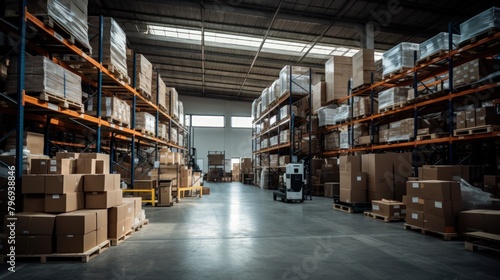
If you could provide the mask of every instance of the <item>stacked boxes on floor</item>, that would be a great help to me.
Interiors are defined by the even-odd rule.
[[[108,209],[122,205],[122,192],[120,188],[120,174],[109,174],[109,156],[104,154],[90,153],[57,153],[55,159],[39,159],[32,161],[34,174],[23,176],[22,191],[24,195],[24,212],[16,214],[18,219],[16,228],[22,230],[21,237],[16,240],[16,249],[19,245],[18,254],[83,253],[105,242],[108,238],[108,233],[115,220],[110,217],[108,222]],[[133,208],[128,216],[131,222],[123,226],[122,231],[128,232],[145,217],[142,213],[137,214],[137,206],[140,210],[140,198],[135,198],[139,202],[136,206],[133,202]],[[115,238],[112,234],[109,238]]]
[[[393,219],[397,219],[404,218],[406,215],[406,207],[403,202],[390,200],[384,200],[372,200],[372,213],[385,217]]]
[[[471,210],[460,212],[458,216],[459,230],[460,233],[473,232],[479,231],[484,232],[500,235],[500,211],[496,210],[487,210],[477,209],[475,210]]]
[[[365,203],[368,201],[367,196],[367,173],[361,171],[361,156],[342,156],[339,158],[340,178],[340,201],[347,203]]]

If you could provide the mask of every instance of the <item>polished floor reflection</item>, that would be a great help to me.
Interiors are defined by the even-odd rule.
[[[237,183],[208,183],[212,193],[202,198],[186,198],[171,208],[160,208],[146,207],[150,225],[117,247],[113,247],[87,264],[71,263],[54,264],[18,263],[17,273],[6,273],[6,265],[1,265],[0,279],[113,279],[117,280],[148,279],[475,279],[499,279],[500,254],[473,253],[463,249],[463,241],[446,242],[439,239],[403,230],[402,223],[385,223],[371,220],[360,214],[348,214],[333,210],[330,199],[317,197],[300,204],[284,203],[272,200],[271,191]]]

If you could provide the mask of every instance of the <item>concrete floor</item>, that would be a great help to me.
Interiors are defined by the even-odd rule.
[[[446,242],[440,239],[405,230],[402,223],[385,223],[368,219],[360,214],[346,214],[332,209],[331,199],[316,197],[301,204],[284,203],[272,200],[271,191],[237,183],[210,183],[211,194],[201,198],[188,198],[170,208],[145,208],[151,224],[118,246],[111,248],[87,264],[75,263],[52,264],[18,263],[16,273],[6,272],[7,266],[1,265],[0,279],[105,279],[109,280],[158,279],[476,279],[500,279],[500,255],[468,252],[464,248],[463,241]]]

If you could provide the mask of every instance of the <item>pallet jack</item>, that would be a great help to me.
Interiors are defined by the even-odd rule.
[[[278,191],[273,191],[273,200],[277,200],[277,198],[281,198],[282,201],[291,202],[303,202],[304,200],[303,192],[304,186],[304,163],[291,163],[286,166],[284,177],[285,184],[283,188],[279,188]]]

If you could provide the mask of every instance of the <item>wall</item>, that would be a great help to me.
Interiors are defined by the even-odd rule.
[[[231,116],[251,116],[251,103],[247,102],[229,101],[215,99],[185,96],[179,95],[179,100],[183,102],[184,110],[184,114],[201,115],[225,115],[225,119],[226,123],[224,128],[206,128],[194,127],[192,131],[194,140],[191,145],[197,149],[197,158],[203,158],[204,164],[202,168],[203,172],[208,172],[208,167],[207,156],[209,151],[225,151],[225,156],[227,160],[233,157],[251,157],[252,153],[251,144],[251,129],[231,128]]]

